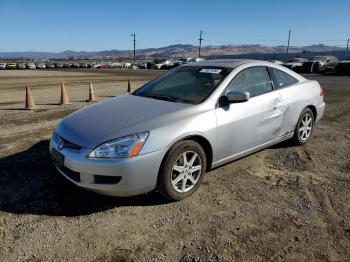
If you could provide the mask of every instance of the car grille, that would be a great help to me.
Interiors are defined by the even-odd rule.
[[[82,148],[82,146],[80,146],[69,141],[65,139],[61,136],[59,136],[55,131],[52,137],[52,138],[59,146],[59,148],[60,150],[64,148],[71,148],[77,150],[83,149]],[[62,142],[61,146],[60,144],[60,139]]]

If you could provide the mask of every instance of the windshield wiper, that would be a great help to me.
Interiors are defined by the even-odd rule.
[[[175,102],[176,100],[176,98],[168,96],[162,95],[142,95],[142,96],[156,99],[161,100]]]
[[[195,104],[195,101],[189,99],[181,98],[176,98],[175,101],[186,103]]]
[[[132,95],[146,97],[152,98],[160,100],[175,102],[191,103],[192,105],[194,102],[194,101],[182,98],[178,98],[164,95],[148,94],[140,94],[132,93]]]

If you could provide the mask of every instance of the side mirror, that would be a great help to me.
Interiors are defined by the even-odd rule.
[[[249,92],[233,91],[231,91],[226,95],[229,103],[238,103],[245,102],[249,100],[250,96]]]
[[[236,91],[232,91],[225,95],[221,96],[219,99],[219,106],[222,107],[226,106],[232,103],[240,103],[245,102],[249,100],[250,96],[249,92]]]

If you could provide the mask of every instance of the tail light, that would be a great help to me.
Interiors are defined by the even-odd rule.
[[[324,96],[324,92],[322,86],[320,84],[320,96]]]

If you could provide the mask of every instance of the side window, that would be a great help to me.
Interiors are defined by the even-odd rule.
[[[290,85],[291,85],[298,82],[299,81],[290,75],[280,70],[275,68],[271,68],[272,71],[276,79],[277,85],[277,89]]]
[[[249,68],[244,70],[236,75],[234,79],[229,84],[226,92],[235,91],[240,91],[249,92],[251,97],[266,93],[273,89],[269,74],[266,67],[255,67]]]

